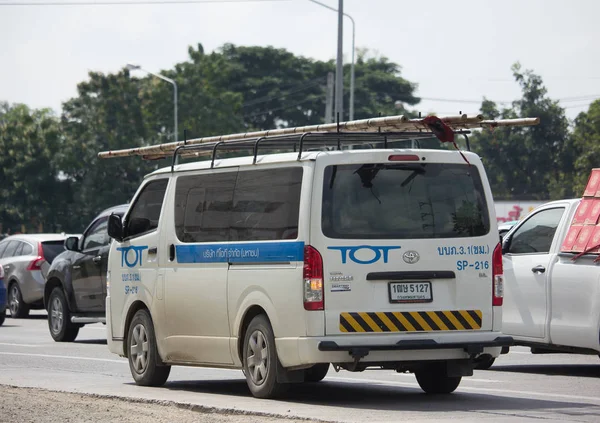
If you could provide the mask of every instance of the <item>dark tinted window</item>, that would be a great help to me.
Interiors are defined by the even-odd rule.
[[[177,178],[175,205],[175,222],[177,238],[183,242],[216,242],[229,241],[229,222],[234,188],[237,172],[227,172],[227,173],[187,176]]]
[[[21,243],[17,241],[10,241],[4,252],[2,256],[3,258],[12,257]]]
[[[167,179],[160,179],[162,180],[152,181],[145,186],[133,205],[131,211],[127,217],[126,228],[126,236],[131,237],[155,230],[158,226],[160,214],[168,181]]]
[[[515,254],[534,253],[548,253],[550,249],[556,230],[564,212],[564,208],[557,208],[541,211],[532,216],[519,227],[513,234],[510,241],[509,253]]]
[[[328,166],[325,171],[323,193],[322,230],[325,235],[332,238],[377,239],[393,238],[406,239],[465,237],[486,235],[489,231],[490,223],[482,183],[476,167],[460,164],[443,164],[399,163],[395,164],[367,164]]]
[[[56,256],[65,251],[64,246],[64,241],[47,241],[42,243],[42,248],[44,257],[47,262],[51,264],[56,257]]]
[[[236,241],[296,239],[298,234],[298,222],[302,175],[303,171],[301,167],[275,169],[239,171],[235,189],[231,219],[231,235],[230,240]]]
[[[86,234],[83,243],[82,250],[86,250],[90,249],[97,248],[108,245],[110,241],[107,230],[108,222],[108,218],[102,218],[97,220]]]

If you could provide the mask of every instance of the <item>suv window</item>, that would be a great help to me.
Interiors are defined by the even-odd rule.
[[[20,241],[16,241],[18,244],[13,254],[13,257],[18,257],[23,255],[22,252],[23,246],[25,245],[24,243]]]
[[[564,212],[564,208],[555,208],[541,211],[533,215],[528,219],[512,234],[508,252],[512,254],[539,253],[549,253],[556,230]]]
[[[238,172],[227,172],[214,174],[186,176],[179,177],[177,180],[175,200],[175,219],[176,233],[179,240],[183,242],[218,242],[229,241],[229,227],[230,213],[232,206],[234,186]]]
[[[33,247],[28,243],[24,242],[23,241],[22,250],[20,251],[20,255],[25,256],[32,255],[34,251]]]
[[[20,242],[16,241],[10,241],[4,252],[2,256],[4,258],[12,257],[16,251],[16,250],[19,246]]]
[[[131,211],[127,217],[125,233],[126,237],[132,237],[155,230],[158,226],[162,206],[167,185],[169,179],[160,179],[148,183],[142,190],[132,207]]]
[[[110,241],[107,230],[108,222],[108,217],[104,217],[97,220],[90,229],[85,236],[83,243],[82,249],[83,251],[108,245]]]
[[[298,167],[276,169],[239,171],[235,189],[231,219],[231,233],[230,240],[248,241],[257,240],[272,240],[297,239],[301,188],[303,169]]]
[[[490,232],[489,215],[483,187],[477,167],[464,164],[422,163],[380,164],[360,164],[327,166],[324,173],[322,211],[322,230],[325,236],[332,238],[361,239],[399,239],[452,238],[482,236]]]

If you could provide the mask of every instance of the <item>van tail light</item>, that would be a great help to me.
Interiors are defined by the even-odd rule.
[[[304,310],[324,310],[324,294],[323,271],[323,263],[321,255],[316,249],[309,245],[304,247],[304,265],[303,269],[304,289]]]
[[[38,245],[38,254],[40,255],[30,262],[27,268],[28,271],[32,271],[41,270],[42,265],[45,260],[44,254],[43,251],[42,244],[41,241]]]
[[[492,258],[492,306],[503,306],[504,281],[503,274],[502,251],[502,247],[500,243],[499,243],[494,250]]]

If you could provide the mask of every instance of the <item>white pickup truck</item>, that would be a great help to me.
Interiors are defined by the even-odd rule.
[[[514,345],[531,347],[532,353],[549,353],[554,352],[586,354],[600,354],[600,262],[594,262],[599,254],[586,254],[574,261],[575,253],[561,253],[561,246],[581,199],[550,202],[539,207],[511,229],[503,238],[504,295],[502,333],[514,337]],[[491,367],[492,359],[486,367],[484,363],[478,368]]]

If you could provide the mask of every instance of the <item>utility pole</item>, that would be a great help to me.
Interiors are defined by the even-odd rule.
[[[324,123],[334,123],[333,114],[333,108],[334,86],[334,74],[330,71],[327,76],[326,102],[325,112],[325,116]]]
[[[335,119],[338,120],[343,121],[343,15],[344,17],[343,8],[343,0],[339,0],[338,13],[338,42],[336,66],[335,101]]]

